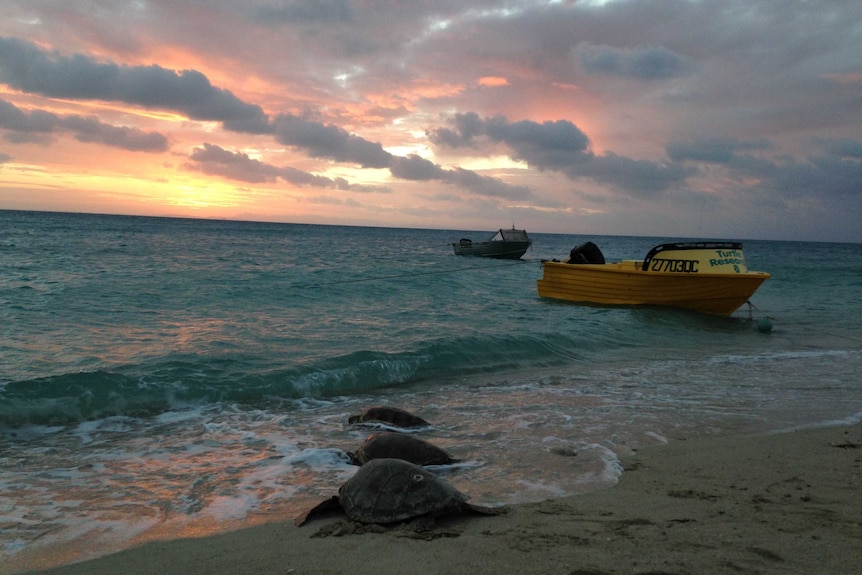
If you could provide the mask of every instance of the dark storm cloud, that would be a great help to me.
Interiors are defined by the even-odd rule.
[[[493,142],[506,144],[513,152],[513,157],[541,169],[557,169],[592,156],[589,139],[577,126],[567,120],[549,121],[542,123],[527,120],[511,123],[504,117],[499,115],[494,117],[482,119],[477,113],[471,112],[456,115],[452,121],[455,129],[441,128],[429,132],[429,137],[435,144],[453,147],[476,147],[479,138],[484,137]]]
[[[93,117],[86,117],[75,115],[67,115],[63,116],[39,110],[25,111],[4,100],[0,100],[0,129],[8,130],[4,135],[4,139],[17,143],[32,142],[49,143],[47,136],[59,132],[69,132],[79,141],[87,143],[96,143],[132,151],[155,152],[167,151],[169,145],[167,137],[157,132],[147,132],[134,128],[106,124]]]
[[[809,196],[813,194],[822,197],[851,197],[862,198],[862,162],[828,156],[817,156],[809,158],[806,162],[795,162],[777,165],[773,179],[767,182],[777,192],[788,193],[795,196]]]
[[[476,195],[513,200],[522,200],[532,197],[532,192],[526,187],[509,185],[495,178],[480,175],[473,171],[460,168],[446,169],[416,155],[405,157],[394,157],[390,168],[393,176],[406,180],[421,181],[437,180],[469,191]]]
[[[666,152],[673,161],[697,161],[710,163],[725,164],[730,162],[741,152],[755,150],[764,150],[770,147],[769,143],[765,141],[747,142],[729,138],[713,138],[709,139],[687,142],[671,142],[666,145]]]
[[[428,160],[416,155],[411,155],[406,157],[396,157],[392,158],[390,169],[393,176],[406,180],[425,181],[442,179],[444,176],[444,170],[439,166]]]
[[[229,151],[215,145],[205,143],[202,148],[196,148],[190,156],[193,163],[189,167],[207,174],[220,176],[235,180],[251,183],[259,183],[274,182],[279,179],[300,186],[358,191],[388,191],[384,188],[352,185],[343,178],[330,178],[317,175],[291,167],[278,167],[251,158],[245,153]]]
[[[0,128],[20,132],[49,133],[55,130],[60,121],[57,115],[39,110],[34,110],[30,112],[25,112],[9,102],[5,100],[0,99]]]
[[[525,161],[534,169],[559,171],[573,179],[588,177],[601,184],[613,186],[634,195],[652,194],[664,191],[684,182],[686,178],[697,173],[697,169],[673,163],[666,164],[643,160],[637,160],[617,155],[611,152],[598,156],[592,152],[589,138],[574,124],[565,120],[538,122],[528,121],[510,122],[503,116],[482,119],[476,113],[458,114],[453,120],[454,129],[442,128],[430,131],[428,136],[435,144],[453,147],[465,147],[478,146],[481,137],[491,142],[504,144],[512,150],[512,159]]]
[[[744,178],[749,186],[772,192],[776,198],[810,197],[862,198],[862,188],[859,184],[862,179],[862,160],[829,153],[812,155],[804,160],[785,159],[777,161],[749,156],[738,156],[729,166],[738,177]]]
[[[261,108],[241,101],[229,91],[214,87],[204,74],[193,70],[175,71],[156,66],[123,66],[112,63],[104,63],[80,54],[69,57],[47,52],[28,42],[12,38],[0,38],[0,82],[19,90],[48,97],[87,100],[117,101],[152,108],[178,111],[195,120],[220,121],[238,131],[264,131],[267,126],[267,119]]]
[[[486,121],[484,132],[492,141],[504,143],[514,151],[514,158],[543,169],[555,169],[566,168],[574,162],[581,162],[592,157],[589,138],[576,126],[568,120],[547,121],[540,123],[526,120],[510,123],[503,116],[497,116]]]
[[[473,171],[460,168],[456,168],[452,170],[446,170],[446,176],[443,181],[468,190],[477,195],[512,200],[524,200],[534,197],[529,188],[522,186],[515,186],[507,184],[495,178],[484,176]]]
[[[66,116],[62,118],[61,125],[73,133],[76,139],[85,143],[95,143],[133,151],[160,152],[168,150],[168,140],[164,135],[154,132],[144,132],[140,130],[123,126],[115,126],[104,124],[94,117]]]
[[[428,132],[430,139],[436,144],[455,148],[462,147],[476,147],[476,138],[483,136],[485,129],[484,127],[486,122],[476,112],[470,112],[456,114],[449,122],[454,125],[454,129],[444,128],[438,128]]]
[[[586,70],[591,73],[600,74],[614,75],[648,81],[669,79],[688,75],[693,67],[693,63],[689,59],[663,47],[643,47],[635,49],[621,48],[588,44],[582,44],[575,48],[575,53]]]
[[[204,173],[222,176],[235,180],[257,184],[265,182],[273,182],[279,179],[295,184],[325,188],[333,188],[338,187],[334,180],[316,175],[289,167],[277,167],[251,158],[246,154],[239,152],[231,152],[213,144],[204,144],[202,148],[196,148],[189,157],[192,161],[196,163],[195,167]]]
[[[826,140],[820,140],[825,149],[831,154],[844,158],[862,159],[862,142],[848,139],[830,139]]]
[[[603,155],[594,157],[587,162],[562,169],[570,178],[588,177],[599,183],[622,190],[635,197],[650,196],[663,192],[683,184],[688,178],[698,174],[698,169],[677,163],[662,163],[644,160],[638,160],[618,155],[611,151]]]
[[[189,157],[195,163],[189,167],[211,175],[219,175],[230,179],[252,183],[274,182],[281,176],[282,170],[274,166],[268,165],[251,158],[247,154],[231,152],[215,145],[204,143],[202,148],[196,148]]]
[[[527,187],[509,185],[495,178],[480,175],[472,171],[460,168],[446,169],[414,154],[407,157],[393,157],[390,168],[392,175],[401,179],[416,181],[427,181],[436,180],[468,190],[474,194],[489,197],[512,199],[527,199],[533,195]]]
[[[745,180],[749,186],[774,193],[777,198],[812,196],[825,196],[848,197],[862,195],[862,188],[859,184],[862,179],[862,142],[849,139],[818,140],[824,152],[810,155],[802,160],[784,157],[778,161],[752,154],[754,152],[770,150],[772,146],[766,141],[749,142],[730,139],[711,139],[694,142],[673,142],[667,145],[667,153],[673,160],[721,165],[729,170],[729,175],[739,180]]]
[[[205,75],[193,70],[177,72],[156,66],[131,67],[99,62],[81,55],[67,57],[47,53],[28,42],[0,37],[0,81],[12,87],[32,93],[53,97],[118,101],[149,107],[179,111],[196,120],[221,121],[227,130],[257,134],[272,134],[278,142],[302,151],[313,157],[355,164],[365,168],[390,168],[397,177],[408,179],[428,179],[428,173],[437,173],[435,179],[464,188],[475,193],[503,197],[523,197],[529,194],[527,188],[510,186],[496,179],[479,175],[465,169],[445,170],[418,158],[398,158],[385,151],[380,143],[372,142],[334,125],[309,120],[290,114],[280,114],[270,121],[260,107],[242,102],[230,92],[213,86]],[[27,129],[18,128],[18,132],[36,132],[49,133],[64,124],[80,141],[95,142],[133,149],[166,149],[166,138],[158,148],[160,135],[104,125],[92,119],[78,118],[62,119],[47,113],[19,114],[9,122],[27,125]],[[247,182],[266,182],[277,178],[299,185],[326,185],[318,177],[258,163],[250,158],[221,156],[221,161],[212,162],[216,150],[204,148],[205,155],[193,159],[209,158],[202,165],[213,173]],[[417,168],[425,173],[417,177]],[[506,129],[496,125],[492,130]]]
[[[484,176],[459,168],[452,170],[444,169],[430,161],[415,155],[405,157],[392,155],[384,150],[381,144],[368,141],[336,126],[308,120],[296,116],[284,114],[273,119],[274,135],[279,142],[304,151],[313,157],[352,163],[368,168],[388,168],[393,176],[403,179],[424,181],[435,180],[454,185],[480,195],[509,198],[525,198],[531,194],[527,188],[509,185],[495,178]]]
[[[653,234],[669,232],[665,222],[687,210],[686,195],[709,195],[729,208],[727,221],[715,209],[715,227],[753,235],[781,237],[787,229],[809,229],[809,238],[859,238],[859,225],[847,215],[859,211],[861,57],[859,0],[617,0],[611,1],[483,0],[398,3],[387,0],[265,0],[196,2],[164,0],[128,3],[82,0],[13,2],[4,3],[0,20],[0,91],[22,94],[7,98],[28,111],[4,117],[5,150],[17,154],[9,142],[80,144],[73,139],[127,143],[123,132],[74,120],[63,123],[47,112],[63,113],[50,98],[76,100],[85,118],[123,102],[141,107],[121,123],[151,129],[143,113],[166,111],[205,122],[163,121],[175,143],[189,150],[204,142],[218,142],[232,152],[271,145],[316,158],[320,176],[329,175],[326,164],[372,168],[371,179],[398,180],[392,210],[374,215],[375,220],[397,225],[406,205],[450,195],[482,205],[488,219],[498,215],[486,208],[489,197],[527,197],[529,190],[505,185],[499,172],[459,170],[461,156],[491,167],[500,153],[520,160],[517,184],[528,182],[537,195],[521,205],[558,203],[603,213],[602,229],[629,233],[630,197],[665,195],[636,212],[639,229]],[[242,157],[206,165],[241,178],[304,178],[276,166],[257,165]],[[752,217],[755,228],[744,229],[739,214],[752,214],[765,204],[785,205],[778,228],[766,229],[762,218]],[[74,149],[64,147],[62,155],[28,146],[27,163],[77,161]],[[560,212],[536,209],[534,226],[561,232]],[[410,221],[435,226],[451,201],[415,206],[434,215]],[[432,140],[443,158],[393,155]],[[415,134],[432,118],[457,113],[451,124],[439,124],[424,143]],[[460,207],[444,216],[458,222],[468,216]],[[141,173],[118,162],[111,171]],[[100,121],[119,122],[111,110]],[[163,159],[155,158],[154,170],[164,169]]]
[[[274,118],[272,124],[276,140],[283,144],[306,151],[312,157],[333,159],[337,161],[353,163],[368,168],[388,168],[393,156],[385,151],[381,144],[368,141],[339,127],[308,120],[290,114],[283,114]]]

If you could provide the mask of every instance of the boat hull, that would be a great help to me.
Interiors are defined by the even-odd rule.
[[[543,265],[543,277],[537,281],[540,297],[580,303],[589,303],[605,305],[643,305],[666,306],[686,309],[717,315],[730,315],[747,301],[763,282],[770,277],[768,273],[762,272],[726,273],[697,273],[644,271],[642,261],[628,261],[604,264],[572,264],[547,260]]]
[[[486,242],[470,242],[454,243],[453,248],[456,255],[476,256],[503,259],[517,259],[521,258],[531,245],[531,241],[488,241]]]

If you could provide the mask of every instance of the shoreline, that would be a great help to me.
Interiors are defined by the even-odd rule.
[[[623,459],[624,472],[618,484],[608,489],[539,502],[510,506],[506,514],[491,517],[463,516],[440,520],[429,533],[417,533],[405,528],[358,528],[338,514],[314,519],[301,528],[289,523],[274,523],[202,538],[150,543],[99,558],[42,571],[9,571],[44,575],[177,574],[241,575],[256,573],[289,574],[470,574],[516,572],[558,574],[653,573],[828,573],[855,573],[862,549],[862,423],[849,426],[825,427],[763,435],[706,437],[647,448]]]

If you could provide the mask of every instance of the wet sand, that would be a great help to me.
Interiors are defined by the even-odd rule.
[[[318,518],[301,527],[279,523],[203,538],[150,543],[112,555],[43,572],[55,575],[174,574],[192,575],[297,574],[476,574],[529,573],[583,575],[618,574],[705,574],[716,573],[857,574],[862,563],[862,424],[755,436],[676,439],[668,444],[643,450],[624,460],[625,471],[619,484],[606,490],[537,503],[513,506],[501,516],[459,516],[440,521],[429,531],[417,533],[408,528],[361,527],[336,514]]]

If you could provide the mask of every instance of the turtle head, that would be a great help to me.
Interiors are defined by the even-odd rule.
[[[348,451],[346,452],[345,452],[349,460],[349,463],[353,465],[361,466],[363,463],[359,458],[356,453]]]

